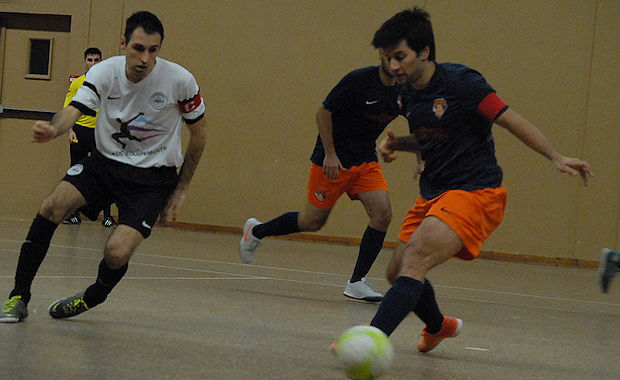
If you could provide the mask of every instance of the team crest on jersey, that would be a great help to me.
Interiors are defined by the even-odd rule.
[[[66,173],[71,176],[76,176],[82,173],[83,169],[83,165],[81,164],[75,164],[68,169]]]
[[[439,98],[434,100],[433,107],[432,109],[435,115],[438,119],[442,117],[448,107],[447,102],[444,98]]]
[[[149,100],[150,104],[154,109],[159,110],[163,109],[166,105],[167,101],[167,99],[166,95],[161,92],[156,92],[151,95],[151,96]]]
[[[322,190],[318,190],[314,192],[315,199],[319,202],[321,202],[325,201],[326,197],[326,193]]]

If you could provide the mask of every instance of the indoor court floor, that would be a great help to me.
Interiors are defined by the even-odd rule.
[[[55,320],[48,316],[47,306],[57,299],[78,293],[93,282],[104,243],[111,231],[92,221],[78,226],[60,225],[34,284],[28,319],[20,324],[0,324],[0,374],[5,379],[346,379],[328,348],[335,338],[348,327],[370,322],[378,305],[348,299],[341,295],[358,253],[355,247],[272,239],[262,241],[255,264],[242,264],[238,257],[239,235],[184,231],[161,226],[137,249],[125,277],[103,304],[70,320]],[[459,337],[444,340],[435,350],[424,355],[414,349],[423,325],[412,313],[390,337],[396,353],[393,368],[381,379],[620,379],[620,278],[611,284],[610,294],[600,294],[595,271],[482,260],[467,262],[453,259],[430,273],[442,312],[464,319],[464,327]],[[19,250],[32,220],[0,218],[0,294],[4,301],[12,287]],[[392,252],[385,248],[368,277],[382,293],[389,288],[383,273]]]

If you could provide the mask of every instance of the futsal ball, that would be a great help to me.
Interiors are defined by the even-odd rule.
[[[332,347],[332,351],[336,356],[338,367],[344,368],[347,377],[351,379],[359,379],[364,380],[377,378],[385,372],[391,365],[393,358],[393,348],[386,334],[376,327],[370,326],[355,326],[343,332]]]

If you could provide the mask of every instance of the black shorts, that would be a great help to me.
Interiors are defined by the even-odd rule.
[[[76,135],[77,143],[70,143],[70,151],[71,165],[75,165],[90,154],[95,148],[94,128],[90,128],[77,124],[75,124],[72,128]]]
[[[104,157],[95,149],[91,156],[85,158],[82,162],[71,167],[63,179],[75,186],[86,200],[87,204],[79,210],[90,219],[95,220],[103,209],[112,203],[116,203],[119,213],[118,223],[127,225],[139,231],[143,237],[147,238],[177,185],[179,177],[175,167],[163,167],[141,168],[118,162]]]

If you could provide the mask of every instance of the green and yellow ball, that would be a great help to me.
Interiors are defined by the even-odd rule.
[[[393,348],[386,334],[376,327],[370,326],[355,326],[343,332],[332,347],[332,351],[335,355],[337,360],[338,366],[344,369],[347,376],[351,379],[356,379],[363,380],[374,379],[382,375],[386,370],[390,368],[393,358]]]

